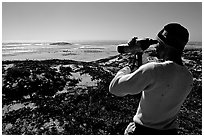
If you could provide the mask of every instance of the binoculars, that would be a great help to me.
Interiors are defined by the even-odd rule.
[[[134,58],[131,66],[131,71],[134,67],[135,68],[136,61],[138,62],[137,65],[138,67],[142,65],[142,57],[143,51],[147,49],[151,45],[159,43],[157,42],[159,41],[147,38],[140,40],[139,41],[137,37],[133,37],[128,43],[128,44],[119,45],[117,48],[117,51],[120,53],[129,53],[134,54]]]
[[[120,53],[131,53],[135,54],[139,52],[142,52],[148,48],[149,48],[150,45],[157,44],[158,42],[159,41],[147,38],[140,40],[139,41],[137,37],[133,37],[128,43],[128,44],[123,45],[119,45],[117,48],[117,51]]]

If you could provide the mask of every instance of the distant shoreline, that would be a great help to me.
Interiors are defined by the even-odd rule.
[[[126,42],[129,40],[83,40],[79,41],[81,40],[76,41],[78,40],[72,41],[73,40],[69,41],[2,41],[2,43],[14,43],[12,44],[18,43],[16,44],[25,43],[79,43],[77,42],[81,43],[86,42],[84,43],[91,42],[117,42],[115,41],[122,42]],[[202,41],[190,41],[186,44],[198,43],[202,43]]]
[[[107,58],[111,56],[119,54],[117,51],[117,45],[124,43],[123,41],[92,41],[92,43],[87,41],[88,42],[76,43],[61,42],[47,43],[38,43],[40,42],[32,43],[3,43],[2,46],[2,60],[6,61],[9,60],[42,60],[61,59],[83,61],[88,62],[97,60]],[[202,51],[202,42],[188,42],[185,49],[187,50],[190,49],[201,49]],[[34,49],[30,49],[30,47],[32,48]],[[54,46],[56,47],[51,47]],[[42,51],[41,49],[42,46]]]

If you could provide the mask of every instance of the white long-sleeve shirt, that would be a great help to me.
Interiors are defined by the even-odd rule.
[[[129,67],[126,67],[120,70],[113,79],[110,84],[109,89],[111,93],[117,96],[124,96],[128,94],[132,95],[142,92],[142,94],[136,114],[133,119],[136,122],[147,127],[163,130],[177,128],[176,115],[179,111],[182,104],[187,96],[190,92],[192,88],[193,84],[193,79],[191,74],[185,66],[181,66],[171,61],[166,61],[161,63],[154,62],[148,63],[142,66],[132,73],[131,72]]]

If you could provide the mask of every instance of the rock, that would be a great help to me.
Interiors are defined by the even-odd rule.
[[[73,45],[71,43],[63,42],[58,42],[54,43],[50,43],[50,45]]]

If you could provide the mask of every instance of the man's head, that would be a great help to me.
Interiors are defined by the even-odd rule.
[[[158,53],[160,57],[161,58],[167,55],[166,52],[168,51],[175,52],[175,54],[179,53],[182,54],[182,52],[189,39],[189,35],[188,30],[184,27],[177,23],[171,23],[166,25],[165,25],[163,29],[158,33],[157,38],[157,39],[159,42],[158,46],[156,48]]]

